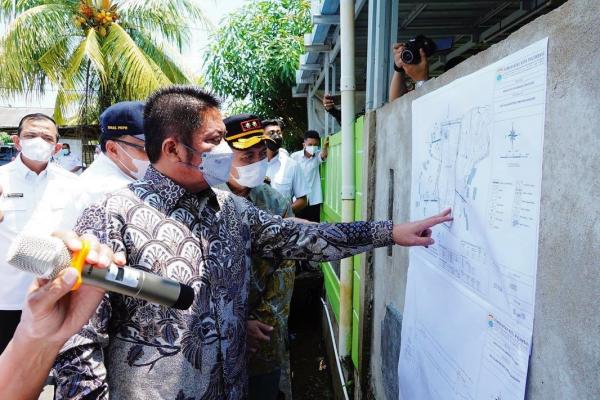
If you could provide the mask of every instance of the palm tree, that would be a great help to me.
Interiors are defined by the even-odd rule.
[[[55,105],[54,116],[59,123],[65,123],[68,111],[79,104],[77,123],[93,123],[97,118],[98,112],[116,101],[144,98],[155,89],[173,83],[188,83],[194,80],[174,61],[172,45],[181,50],[182,44],[189,40],[189,25],[198,22],[205,23],[201,11],[193,0],[0,0],[0,17],[7,21],[16,12],[16,18],[10,23],[6,35],[0,39],[0,93],[11,95],[40,91],[49,83],[58,89]]]

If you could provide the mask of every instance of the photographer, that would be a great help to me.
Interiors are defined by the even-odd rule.
[[[415,89],[424,84],[429,78],[429,67],[426,53],[423,48],[419,48],[420,58],[419,62],[416,64],[410,64],[403,61],[401,56],[406,47],[406,43],[397,43],[393,45],[394,61],[394,69],[395,71],[389,89],[389,101],[391,102],[408,92],[406,85],[406,75],[414,81],[415,85]]]

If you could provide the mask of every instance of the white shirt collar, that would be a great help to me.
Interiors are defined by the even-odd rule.
[[[85,176],[95,173],[99,174],[102,177],[117,177],[121,178],[129,183],[136,181],[131,177],[123,172],[115,162],[111,159],[104,153],[100,153],[96,160],[95,159],[88,169],[87,175],[84,171]]]
[[[278,150],[277,156],[276,154],[272,159],[268,161],[269,164],[273,164],[277,162],[280,162],[280,158],[279,156],[280,154]]]
[[[49,161],[46,166],[46,167],[39,175],[37,174],[24,164],[21,157],[23,156],[19,153],[13,162],[14,168],[16,170],[20,177],[24,179],[28,177],[43,178],[47,176],[49,168],[51,167],[51,163]]]

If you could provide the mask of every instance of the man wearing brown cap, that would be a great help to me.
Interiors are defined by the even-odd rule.
[[[276,258],[268,259],[252,256],[252,272],[248,302],[249,318],[247,322],[248,348],[251,353],[248,367],[249,373],[249,399],[277,399],[280,391],[280,381],[283,369],[289,369],[288,339],[287,324],[295,274],[295,261]],[[290,201],[264,182],[267,166],[267,152],[266,141],[272,140],[265,135],[260,119],[256,116],[248,114],[241,114],[225,118],[226,132],[225,139],[233,151],[233,162],[228,182],[223,188],[245,198],[257,207],[274,215],[279,215],[284,218],[293,216]],[[289,382],[282,382],[281,389],[284,393],[290,386]],[[288,377],[289,373],[282,376]]]

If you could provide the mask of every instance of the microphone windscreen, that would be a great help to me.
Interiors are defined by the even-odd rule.
[[[53,279],[64,269],[70,266],[71,256],[69,251],[62,240],[51,236],[39,236],[28,234],[18,235],[9,248],[7,255],[7,262],[14,267],[42,278]]]

